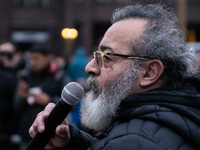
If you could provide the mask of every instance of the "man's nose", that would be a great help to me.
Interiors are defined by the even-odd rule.
[[[86,66],[85,69],[86,73],[89,73],[87,74],[98,76],[100,73],[100,69],[96,68],[95,64],[94,60],[95,61],[94,57]]]

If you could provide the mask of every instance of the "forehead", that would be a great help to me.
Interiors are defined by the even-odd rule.
[[[115,23],[107,30],[99,46],[101,51],[101,47],[110,47],[111,50],[116,53],[126,54],[130,53],[131,44],[133,41],[137,41],[141,36],[145,28],[145,26],[147,23],[147,21],[143,19],[138,18],[132,19],[132,18],[130,19],[122,20]]]

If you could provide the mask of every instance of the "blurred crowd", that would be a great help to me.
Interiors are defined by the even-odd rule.
[[[73,56],[66,65],[65,58],[59,57],[55,57],[50,51],[48,45],[42,44],[35,44],[30,47],[27,51],[20,51],[13,43],[9,42],[4,43],[0,44],[0,144],[1,150],[24,150],[27,146],[31,139],[28,132],[29,128],[34,120],[37,114],[50,102],[56,103],[59,101],[62,90],[64,86],[68,83],[73,81],[77,82],[83,86],[86,92],[88,89],[86,82],[88,76],[85,72],[85,67],[88,61],[88,55],[86,50],[82,47],[78,47],[74,52]],[[68,117],[69,122],[81,128],[79,117],[81,103],[80,101],[73,109]]]

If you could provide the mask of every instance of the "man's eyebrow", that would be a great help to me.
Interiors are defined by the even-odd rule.
[[[102,44],[99,48],[99,50],[103,51],[108,50],[114,51],[113,50],[111,47],[103,45]]]

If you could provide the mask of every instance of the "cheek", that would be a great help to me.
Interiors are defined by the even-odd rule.
[[[109,82],[115,82],[117,79],[118,78],[123,75],[125,71],[128,67],[129,66],[128,61],[124,61],[123,65],[122,63],[115,63],[115,65],[111,65],[113,66],[109,68],[103,67],[102,67],[100,72],[100,76],[97,77],[97,81],[98,80],[102,90],[104,89],[106,83]]]
[[[100,75],[98,80],[100,85],[102,89],[103,90],[107,82],[113,81],[114,82],[117,76],[115,75],[117,75],[116,72],[109,68],[105,68],[107,69],[102,70],[104,69],[101,70],[101,77]]]
[[[101,87],[101,88],[103,91],[106,83],[107,82],[111,80],[112,80],[113,76],[113,74],[112,70],[107,68],[108,69],[101,69],[101,76],[100,74],[99,78],[97,78]]]

